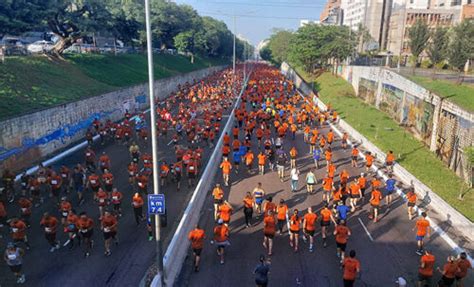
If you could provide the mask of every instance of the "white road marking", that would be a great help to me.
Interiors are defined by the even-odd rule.
[[[367,228],[364,224],[360,218],[358,218],[359,221],[366,233],[371,241],[373,242],[374,240]]]
[[[173,141],[172,139],[167,145],[169,146]]]

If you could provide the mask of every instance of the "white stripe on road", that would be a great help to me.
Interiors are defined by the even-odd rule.
[[[173,138],[167,145],[169,146],[173,141]]]
[[[371,241],[373,242],[374,240],[367,228],[364,224],[360,218],[358,218],[359,221],[366,233]]]

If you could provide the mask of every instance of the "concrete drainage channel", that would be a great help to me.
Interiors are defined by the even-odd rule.
[[[472,231],[474,227],[472,223],[466,218],[443,200],[422,183],[415,177],[396,163],[393,169],[393,174],[401,180],[406,185],[414,188],[416,193],[419,197],[429,193],[431,197],[431,201],[430,205],[436,210],[443,210],[445,214],[451,213],[451,220],[456,227],[457,231],[461,232],[470,242],[474,241],[474,235]],[[385,154],[348,124],[344,121],[339,119],[339,127],[332,123],[329,123],[331,127],[341,139],[343,134],[342,129],[349,134],[354,141],[349,140],[349,145],[356,144],[365,148],[365,150],[370,151],[379,158],[385,158]],[[427,217],[430,221],[433,229],[453,250],[457,254],[464,251],[443,229],[439,227],[436,221],[431,218]],[[380,177],[387,181],[388,175],[374,164],[371,169]],[[395,192],[406,202],[406,197],[403,191],[397,187]],[[326,110],[327,106],[318,99],[316,105],[322,110]],[[298,89],[299,95],[308,102],[311,101]],[[416,211],[420,216],[423,210],[415,205]],[[359,157],[363,159],[365,158],[363,151],[359,150]],[[474,264],[473,258],[468,255],[471,264]]]
[[[246,87],[252,71],[250,70],[244,81],[241,91],[229,116],[225,126],[200,179],[185,210],[168,247],[164,255],[163,261],[165,277],[165,286],[174,286],[175,280],[179,276],[183,264],[187,255],[190,243],[187,239],[187,235],[192,228],[196,225],[199,220],[201,211],[203,207],[206,196],[211,187],[212,181],[217,171],[221,158],[221,151],[223,144],[223,136],[227,131],[230,135],[233,124],[233,116],[236,109],[240,104],[242,95]],[[162,287],[159,273],[153,279],[150,286],[155,287]],[[140,287],[145,287],[148,274],[140,281]]]

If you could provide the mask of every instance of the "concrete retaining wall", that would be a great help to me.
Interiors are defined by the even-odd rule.
[[[413,186],[418,197],[421,198],[429,199],[429,205],[434,209],[438,211],[437,218],[438,223],[442,221],[449,221],[451,226],[455,226],[457,231],[463,234],[463,236],[471,241],[474,241],[473,223],[447,203],[428,187],[420,181],[413,175],[400,165],[395,164],[393,171],[395,176],[401,180],[405,184],[409,186]],[[347,132],[349,134],[353,141],[358,143],[367,150],[371,151],[378,159],[385,159],[386,154],[380,150],[377,146],[372,143],[355,129],[342,119],[339,119],[337,128]],[[295,71],[287,64],[283,62],[281,69],[282,73],[295,82],[300,82],[299,85],[303,86],[307,85]],[[315,103],[323,110],[326,110],[326,105],[318,99]]]
[[[474,114],[467,111],[394,72],[381,67],[348,66],[338,68],[342,77],[352,84],[357,96],[361,98],[367,103],[373,105],[386,113],[393,119],[405,127],[416,137],[427,145],[434,152],[454,171],[462,178],[472,184],[472,169],[464,152],[464,148],[472,146],[474,142]]]
[[[87,130],[95,118],[102,120],[110,119],[114,121],[121,119],[127,109],[131,112],[140,111],[148,107],[147,84],[143,84],[82,100],[62,105],[45,110],[10,119],[0,122],[0,172],[4,169],[18,170],[35,164],[40,160],[54,153],[83,138]],[[224,67],[213,67],[155,81],[155,95],[161,99],[167,97],[171,93],[176,90],[177,86],[200,79]]]

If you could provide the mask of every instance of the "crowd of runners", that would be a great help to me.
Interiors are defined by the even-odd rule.
[[[358,262],[356,249],[351,248],[351,237],[366,235],[353,233],[346,223],[351,216],[366,205],[370,206],[368,217],[375,224],[379,224],[381,206],[390,211],[399,184],[391,173],[396,160],[392,150],[383,161],[383,168],[389,177],[385,180],[371,170],[377,158],[369,152],[363,153],[363,164],[359,159],[360,151],[358,145],[350,146],[347,132],[336,140],[336,133],[330,128],[326,134],[321,131],[331,122],[337,122],[338,116],[329,104],[327,110],[320,110],[316,104],[300,96],[291,82],[283,77],[277,69],[263,65],[257,65],[243,95],[241,105],[235,110],[232,133],[223,135],[222,160],[221,165],[222,183],[216,183],[211,193],[214,208],[213,217],[215,224],[212,234],[206,235],[217,248],[218,262],[224,265],[226,248],[231,247],[232,229],[241,229],[240,223],[230,226],[234,210],[243,209],[244,228],[257,227],[262,230],[262,243],[266,256],[260,256],[260,262],[255,270],[257,286],[268,286],[269,261],[274,252],[286,252],[284,246],[274,244],[274,236],[288,236],[288,244],[294,253],[300,252],[300,240],[306,243],[309,252],[315,252],[315,234],[319,228],[323,249],[333,242],[340,262],[343,286],[354,286],[362,265],[370,262]],[[412,259],[420,261],[416,286],[461,286],[471,266],[465,252],[456,257],[450,255],[446,261],[435,257],[436,251],[424,246],[424,239],[430,236],[431,228],[424,211],[419,217],[416,210],[417,198],[412,188],[405,192],[408,219],[413,220],[413,245],[418,256]],[[226,198],[226,189],[232,185],[234,175],[245,173],[244,177],[259,177],[275,171],[283,184],[288,180],[293,195],[298,192],[299,181],[304,181],[304,189],[310,197],[318,192],[322,194],[321,208],[308,205],[305,210],[291,209],[286,202],[289,198],[273,199],[273,190],[265,190],[265,181],[261,180],[254,189],[247,190],[239,206],[231,205]],[[199,225],[189,233],[194,259],[194,270],[199,273],[202,251],[206,236],[204,228]],[[334,142],[339,140],[344,154],[351,159],[351,167],[362,169],[362,173],[352,174],[333,159]],[[297,162],[301,154],[312,158],[312,166],[306,174],[301,173],[302,166]],[[296,135],[301,133],[307,146],[306,150],[296,149]],[[315,173],[324,169],[324,177],[317,178]],[[398,284],[403,287],[403,277]],[[443,267],[435,268],[435,263]]]
[[[22,270],[23,260],[28,258],[28,254],[32,249],[47,248],[52,253],[61,248],[68,248],[72,254],[77,254],[76,246],[80,248],[84,257],[89,257],[93,251],[103,252],[105,256],[110,256],[114,245],[119,245],[119,236],[128,237],[120,232],[121,217],[133,216],[138,228],[147,228],[149,240],[153,239],[151,223],[145,212],[147,195],[151,190],[152,159],[149,146],[149,123],[144,113],[133,115],[127,111],[120,122],[94,120],[86,134],[88,145],[84,152],[83,160],[71,166],[64,166],[57,167],[39,165],[37,172],[29,175],[25,170],[17,184],[13,172],[5,170],[2,175],[3,196],[0,200],[0,233],[6,246],[4,260],[16,277],[18,283],[25,283],[25,274]],[[160,186],[168,186],[170,190],[180,192],[183,179],[190,188],[195,185],[203,164],[204,149],[213,148],[215,140],[219,137],[224,114],[229,112],[233,102],[242,84],[242,74],[233,76],[230,68],[193,83],[179,86],[177,91],[162,101],[157,101],[157,119],[156,126],[164,148],[172,150],[175,156],[172,160],[162,160],[159,164]],[[125,153],[129,153],[129,165],[120,165],[104,151],[100,152],[105,146],[116,145]],[[30,245],[31,237],[41,235],[30,233],[31,225],[39,225],[43,231],[44,244],[36,246]],[[128,183],[124,185],[117,185],[115,175],[119,169],[128,173]],[[121,209],[125,205],[131,205],[133,212],[126,213]],[[103,243],[103,248],[95,246],[99,242]],[[99,135],[99,141],[94,141],[95,135]]]

